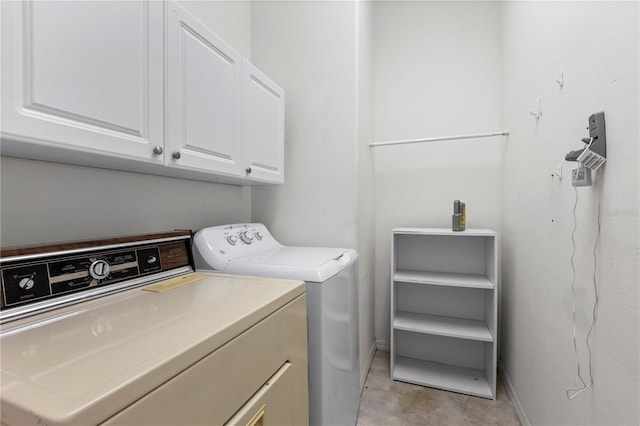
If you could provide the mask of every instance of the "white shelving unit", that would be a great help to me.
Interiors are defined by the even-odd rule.
[[[498,248],[496,231],[471,229],[457,233],[447,229],[415,228],[394,228],[392,234],[391,267],[391,377],[395,380],[493,399],[496,395],[498,268]]]

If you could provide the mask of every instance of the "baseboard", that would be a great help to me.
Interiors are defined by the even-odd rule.
[[[374,358],[376,350],[376,342],[374,341],[371,346],[369,352],[367,359],[365,363],[364,368],[361,365],[360,378],[360,382],[361,393],[364,388],[368,372],[370,368]]]
[[[499,362],[498,364],[501,375],[507,391],[515,409],[520,421],[523,426],[530,426],[532,425],[517,395],[514,387],[509,375],[502,362]]]
[[[385,352],[390,352],[390,343],[386,341],[382,341],[378,340],[377,342],[376,340],[376,346],[378,350]]]

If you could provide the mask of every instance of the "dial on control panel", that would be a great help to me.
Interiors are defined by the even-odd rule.
[[[110,267],[109,263],[104,260],[97,260],[90,264],[89,273],[92,278],[99,280],[105,279],[109,275]]]
[[[240,233],[240,237],[243,242],[247,244],[251,244],[253,242],[254,238],[252,234],[248,231],[243,231],[245,232]]]
[[[26,290],[30,290],[35,284],[33,277],[33,276],[30,277],[22,278],[19,282],[18,284],[21,289]]]

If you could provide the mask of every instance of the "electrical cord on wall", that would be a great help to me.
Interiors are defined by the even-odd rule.
[[[582,386],[577,388],[571,388],[566,391],[567,398],[571,400],[586,390],[593,386],[592,359],[592,352],[590,344],[590,338],[595,325],[598,303],[597,280],[596,274],[597,272],[597,250],[599,243],[601,225],[600,221],[601,205],[601,200],[599,182],[597,183],[598,189],[597,232],[593,252],[594,269],[593,272],[593,286],[595,298],[592,311],[592,319],[585,341],[588,353],[589,379],[589,384],[587,384],[582,376],[578,354],[576,332],[576,302],[575,285],[576,273],[574,259],[576,250],[575,237],[575,233],[577,226],[576,209],[578,202],[578,194],[577,189],[574,185],[575,199],[573,210],[574,227],[571,234],[572,244],[571,266],[572,268],[572,281],[571,285],[573,297],[573,344],[577,367],[577,376]]]

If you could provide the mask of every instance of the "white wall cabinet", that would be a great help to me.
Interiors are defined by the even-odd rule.
[[[283,183],[284,118],[284,94],[282,90],[177,3],[141,0],[126,2],[2,2],[2,155],[236,184]]]
[[[77,162],[83,157],[80,153],[103,154],[161,164],[162,158],[153,154],[154,147],[163,145],[163,4],[158,2],[65,2],[30,1],[18,2],[8,1],[1,4],[2,18],[2,154],[39,158],[38,154],[45,153],[54,161]]]
[[[242,150],[243,169],[252,179],[265,182],[278,183],[284,183],[284,91],[263,73],[245,59],[243,65],[242,103],[243,109]]]
[[[490,230],[467,230],[463,232],[454,232],[448,229],[410,228],[396,228],[392,230],[391,289],[391,379],[493,399],[496,398],[498,267],[497,234]]]
[[[167,152],[164,163],[170,167],[221,173],[236,176],[241,176],[241,118],[242,56],[222,40],[176,3],[170,2],[168,6],[167,30]]]

